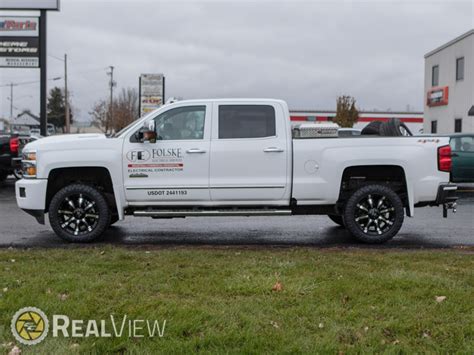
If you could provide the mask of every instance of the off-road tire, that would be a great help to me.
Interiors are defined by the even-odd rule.
[[[111,210],[104,195],[97,189],[92,186],[78,183],[69,185],[61,189],[53,197],[49,206],[49,220],[52,228],[59,237],[69,242],[82,243],[91,242],[98,239],[105,231],[109,227],[111,219]],[[70,219],[66,219],[69,213],[75,220],[66,224]],[[79,198],[82,198],[88,204],[85,206],[81,205]],[[70,207],[68,200],[71,200],[76,208]],[[66,213],[65,207],[74,211]],[[90,204],[94,205],[88,210],[87,208]],[[98,216],[94,219],[90,216]],[[89,217],[86,215],[89,210]],[[77,224],[73,223],[78,220]],[[77,229],[79,232],[75,234]]]
[[[346,204],[344,210],[344,220],[347,230],[358,240],[365,243],[374,244],[384,243],[394,237],[398,232],[403,224],[404,216],[404,207],[401,199],[392,189],[386,186],[373,184],[375,185],[367,185],[357,190],[351,195]],[[381,198],[383,200],[382,204],[377,208]],[[366,218],[367,214],[367,222],[365,222]],[[363,223],[367,223],[366,227]]]
[[[328,215],[329,219],[330,219],[335,223],[345,228],[345,226],[343,216],[339,215]]]
[[[381,121],[372,121],[363,128],[361,132],[361,135],[380,135],[381,124],[382,126],[383,122]]]

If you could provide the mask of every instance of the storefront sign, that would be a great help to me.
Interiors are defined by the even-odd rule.
[[[139,100],[140,106],[140,117],[158,108],[163,104],[164,96],[164,78],[163,74],[142,74],[139,81],[140,83],[140,96]]]
[[[60,0],[2,0],[0,5],[2,10],[59,10],[60,6]]]
[[[0,36],[0,67],[22,67],[35,68],[39,67],[39,42],[38,37],[4,37]]]
[[[449,90],[448,86],[444,86],[446,87],[441,87],[433,88],[427,92],[427,106],[431,107],[436,106],[448,105],[448,102]]]
[[[38,37],[39,21],[37,17],[18,17],[0,16],[0,37],[6,36],[10,37],[15,36],[34,37]]]

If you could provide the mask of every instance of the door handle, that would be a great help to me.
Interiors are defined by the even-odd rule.
[[[456,153],[453,153],[452,152],[451,157],[457,157],[460,156]]]
[[[270,147],[263,150],[265,152],[284,152],[284,150],[280,148],[274,147]]]
[[[186,151],[186,153],[192,154],[197,154],[195,153],[200,154],[204,153],[207,151],[197,148],[192,148]]]

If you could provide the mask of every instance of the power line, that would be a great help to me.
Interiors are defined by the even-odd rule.
[[[73,75],[74,76],[78,74],[81,74],[95,72],[105,70],[110,68],[108,67],[102,67],[98,68],[89,70],[79,71],[71,73],[68,73],[69,76]],[[23,82],[13,83],[13,86],[28,85],[37,83],[41,82],[38,80],[34,80],[36,81],[27,81]],[[54,77],[47,80],[52,81],[63,79],[63,78],[64,77],[60,76],[58,77]],[[7,84],[1,84],[0,87],[10,87],[11,83]]]
[[[12,85],[15,86],[29,85],[31,84],[40,83],[40,81],[38,80],[34,81],[29,81],[14,83],[4,84],[0,85],[0,87],[11,87]],[[54,81],[62,79],[62,77],[56,77],[47,79],[49,81]]]

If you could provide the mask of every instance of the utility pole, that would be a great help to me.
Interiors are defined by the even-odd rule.
[[[47,69],[47,11],[43,9],[40,11],[39,24],[39,51],[40,81],[40,134],[43,136],[47,136]]]
[[[13,83],[11,83],[10,86],[10,119],[13,119]]]
[[[70,134],[70,115],[69,102],[68,95],[67,76],[67,54],[64,54],[64,70],[65,90],[65,117],[66,133]]]
[[[113,128],[113,88],[115,85],[115,81],[114,83],[113,76],[114,66],[109,66],[110,70],[111,71],[106,74],[109,75],[110,75],[110,80],[109,84],[110,88],[110,95],[109,114],[109,123],[112,128]]]

